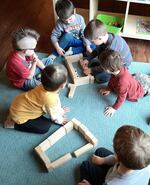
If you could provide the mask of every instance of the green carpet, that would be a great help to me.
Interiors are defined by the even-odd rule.
[[[112,139],[117,128],[124,124],[131,124],[139,127],[150,134],[150,126],[146,125],[146,121],[150,116],[150,96],[145,97],[134,103],[132,102],[126,101],[116,113],[113,117],[109,118],[103,115],[104,107],[114,102],[116,98],[116,94],[112,94],[106,97],[102,97],[97,92],[100,86],[99,84],[86,85],[78,87],[77,88],[73,99],[68,99],[67,96],[68,90],[66,87],[61,93],[61,97],[62,105],[69,106],[71,111],[68,115],[69,120],[74,117],[78,119],[88,127],[99,140],[98,146],[84,154],[78,158],[74,158],[59,168],[49,173],[47,173],[45,168],[38,157],[34,152],[34,148],[51,134],[59,127],[55,125],[53,125],[48,133],[43,135],[24,133],[10,129],[4,129],[2,125],[6,117],[9,105],[14,97],[22,91],[14,88],[9,85],[6,79],[4,72],[1,72],[0,77],[0,149],[0,185],[5,185],[75,185],[79,179],[79,166],[83,160],[87,160],[97,147],[104,146],[112,150]],[[51,160],[55,160],[67,152],[72,152],[76,149],[84,144],[85,142],[77,132],[73,131],[64,137],[50,149],[47,152]],[[150,73],[150,64],[140,63],[134,63],[134,61],[130,67],[132,72],[141,72]]]

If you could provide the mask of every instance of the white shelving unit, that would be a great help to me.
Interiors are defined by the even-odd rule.
[[[125,14],[121,14],[108,12],[98,11],[98,0],[90,0],[90,3],[89,8],[90,6],[89,15],[89,20],[93,19],[97,16],[96,15],[101,13],[104,14],[112,15],[117,16],[124,17],[124,23],[123,30],[120,34],[121,36],[126,37],[133,38],[137,39],[150,40],[150,34],[146,34],[136,33],[136,27],[137,21],[138,19],[148,21],[150,21],[150,17],[140,16],[134,15],[130,15],[129,12],[130,4],[133,3],[146,4],[144,5],[149,6],[150,4],[150,0],[118,0],[116,1],[126,2],[126,7]]]

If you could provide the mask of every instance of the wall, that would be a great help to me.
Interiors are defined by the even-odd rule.
[[[52,28],[54,24],[53,10],[52,1],[50,0],[14,0],[16,1],[8,0],[4,0],[6,1],[1,1],[0,6],[0,44],[0,70],[1,70],[5,62],[8,55],[12,49],[11,46],[11,35],[17,28],[22,27],[26,27],[31,28],[36,30],[40,33],[41,37],[37,48],[39,51],[46,52],[50,52],[52,49],[50,42],[50,35]]]

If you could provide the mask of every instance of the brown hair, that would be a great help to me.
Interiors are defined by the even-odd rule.
[[[107,30],[104,24],[99,20],[91,20],[87,25],[84,31],[84,35],[85,37],[86,38],[90,40],[94,40],[100,37],[101,36],[105,36],[105,35],[107,32]]]
[[[113,142],[114,150],[120,162],[122,162],[123,165],[130,169],[131,169],[135,170],[144,168],[150,164],[150,136],[145,133],[141,129],[134,126],[126,125],[124,125],[118,129],[114,137]]]
[[[56,10],[57,15],[59,18],[59,19],[63,21],[63,22],[74,14],[74,7],[73,3],[69,0],[57,0],[55,7],[55,12]]]
[[[108,70],[112,72],[114,72],[121,69],[123,65],[122,59],[119,53],[118,52],[111,49],[107,49],[103,51],[98,57],[100,64],[101,67],[104,71]]]
[[[47,66],[42,70],[41,77],[41,82],[44,88],[48,91],[55,91],[59,89],[61,85],[65,83],[67,80],[67,70],[65,66],[61,64],[51,64]]]

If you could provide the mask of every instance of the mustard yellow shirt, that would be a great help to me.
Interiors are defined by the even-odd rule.
[[[29,91],[16,96],[12,103],[10,107],[10,115],[13,120],[18,124],[22,124],[29,120],[30,119],[35,119],[41,116],[41,115],[48,114],[51,118],[51,119],[57,123],[62,124],[63,120],[63,116],[64,112],[62,108],[61,109],[61,105],[58,92],[55,91],[55,92],[46,91],[43,87],[42,85],[41,85]]]

